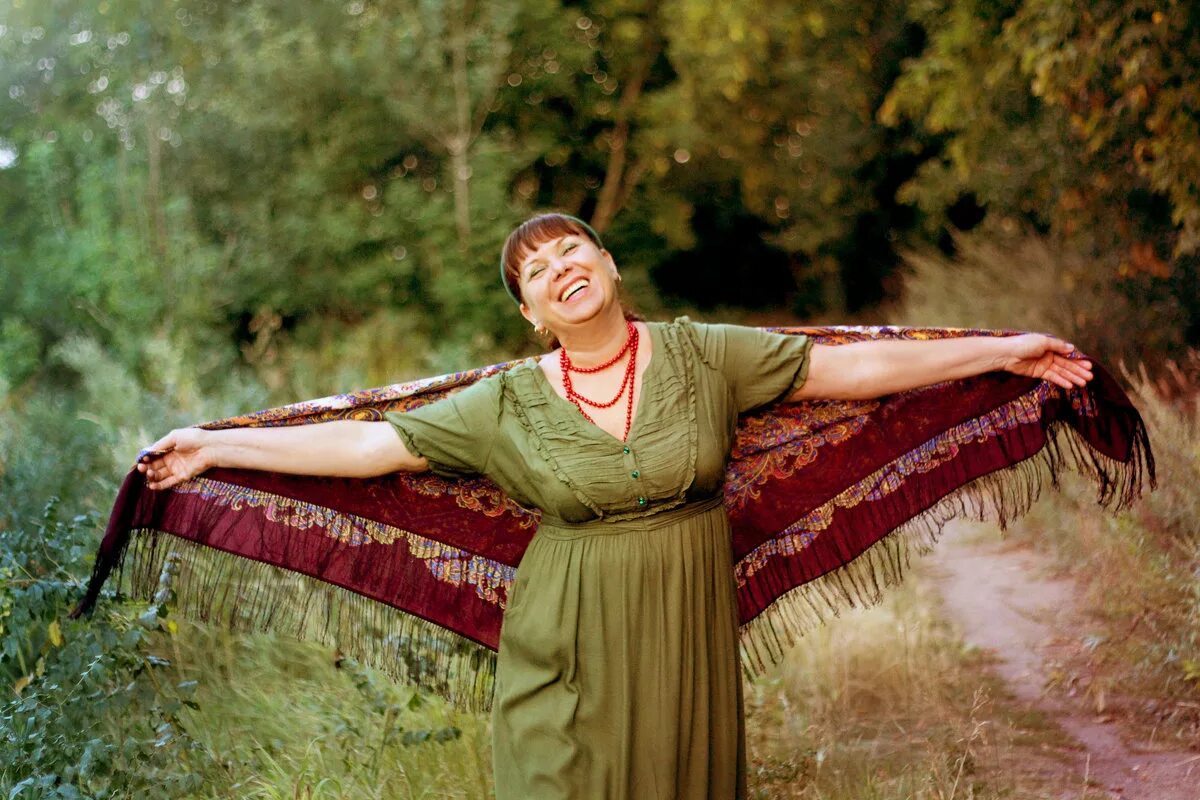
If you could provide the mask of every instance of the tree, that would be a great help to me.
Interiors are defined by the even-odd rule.
[[[928,31],[929,44],[921,57],[908,62],[879,115],[890,126],[907,120],[944,142],[939,155],[923,164],[914,178],[900,189],[901,198],[919,204],[933,227],[944,223],[946,210],[965,194],[975,196],[993,218],[1028,224],[1090,254],[1096,267],[1108,270],[1118,290],[1134,295],[1154,317],[1145,323],[1178,329],[1178,342],[1200,343],[1200,226],[1200,141],[1194,110],[1200,100],[1200,41],[1194,12],[1184,3],[1109,2],[1097,4],[1066,4],[1040,0],[989,2],[982,0],[941,0],[913,6],[913,18]]]

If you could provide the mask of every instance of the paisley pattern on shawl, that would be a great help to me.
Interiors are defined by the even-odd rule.
[[[177,486],[174,491],[198,495],[210,502],[239,512],[259,508],[268,522],[300,531],[315,531],[353,547],[372,543],[394,546],[404,543],[411,557],[421,560],[436,579],[451,586],[473,586],[480,600],[504,607],[508,590],[515,576],[515,568],[416,534],[358,516],[338,513],[328,508],[228,483],[198,477]],[[467,502],[462,507],[494,516],[504,513],[504,509],[496,506],[486,510],[477,502]],[[526,518],[533,517],[530,512],[520,509]],[[488,496],[498,492],[493,487]]]
[[[772,479],[785,479],[815,460],[821,445],[837,445],[862,430],[869,420],[869,413],[878,407],[878,401],[825,401],[808,403],[806,407],[796,404],[779,406],[774,414],[746,416],[738,427],[724,492],[726,508],[735,511],[761,498],[760,488]]]
[[[1068,390],[1006,373],[991,373],[863,401],[819,401],[771,406],[741,416],[727,469],[723,498],[730,514],[744,665],[752,673],[777,660],[801,632],[844,606],[876,602],[883,587],[898,581],[911,551],[930,547],[946,520],[959,515],[994,519],[1002,525],[1027,510],[1042,489],[1068,468],[1094,479],[1100,503],[1117,510],[1130,504],[1154,478],[1154,462],[1143,421],[1113,377],[1093,359],[1095,378],[1086,387]],[[515,572],[541,516],[520,505],[490,481],[398,473],[365,480],[320,478],[216,468],[167,492],[150,492],[134,469],[120,489],[79,614],[92,609],[113,569],[121,568],[113,587],[143,599],[154,595],[164,574],[172,577],[181,612],[241,629],[272,630],[328,643],[466,708],[489,707],[500,626]],[[288,405],[205,424],[208,429],[309,424],[341,419],[382,421],[386,412],[413,409],[522,362],[514,362]],[[809,336],[819,344],[836,345],[872,339],[928,339],[1015,335],[1018,331],[845,326],[773,330]]]

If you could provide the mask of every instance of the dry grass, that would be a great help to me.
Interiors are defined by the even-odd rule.
[[[966,647],[943,620],[935,597],[918,574],[892,592],[878,609],[851,613],[808,635],[771,677],[750,686],[747,700],[753,798],[913,800],[952,800],[1046,796],[1045,791],[1063,792],[1060,779],[1064,740],[1061,732],[1039,713],[1019,705],[990,674],[988,656]]]
[[[1034,234],[992,228],[954,236],[957,255],[952,259],[935,252],[911,252],[904,254],[903,298],[889,314],[891,323],[900,324],[1025,330],[1049,333],[1071,340],[1085,352],[1111,366],[1151,358],[1158,369],[1169,357],[1181,358],[1186,352],[1184,329],[1186,315],[1159,282],[1144,276],[1119,277],[1089,256],[1067,249]]]
[[[1200,735],[1200,492],[1200,392],[1193,390],[1168,401],[1144,375],[1133,377],[1133,399],[1147,421],[1158,467],[1159,487],[1130,511],[1116,516],[1096,513],[1091,487],[1078,480],[1065,481],[1063,493],[1046,498],[1012,533],[1051,554],[1075,577],[1084,594],[1080,604],[1089,612],[1090,628],[1081,634],[1073,657],[1063,664],[1062,690],[1083,695],[1097,713],[1120,714],[1135,724],[1144,740],[1192,746]]]

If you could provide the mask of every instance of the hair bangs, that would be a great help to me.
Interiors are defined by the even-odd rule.
[[[568,235],[583,235],[600,247],[599,241],[586,228],[573,218],[562,214],[550,213],[533,217],[521,224],[509,235],[502,252],[502,261],[504,265],[504,279],[514,297],[520,298],[519,281],[519,269],[522,261],[544,243]]]

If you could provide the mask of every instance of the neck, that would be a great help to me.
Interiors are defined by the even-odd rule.
[[[627,325],[620,307],[614,305],[611,311],[580,325],[556,333],[561,345],[567,352],[573,364],[585,368],[604,363],[624,346],[627,335]]]

